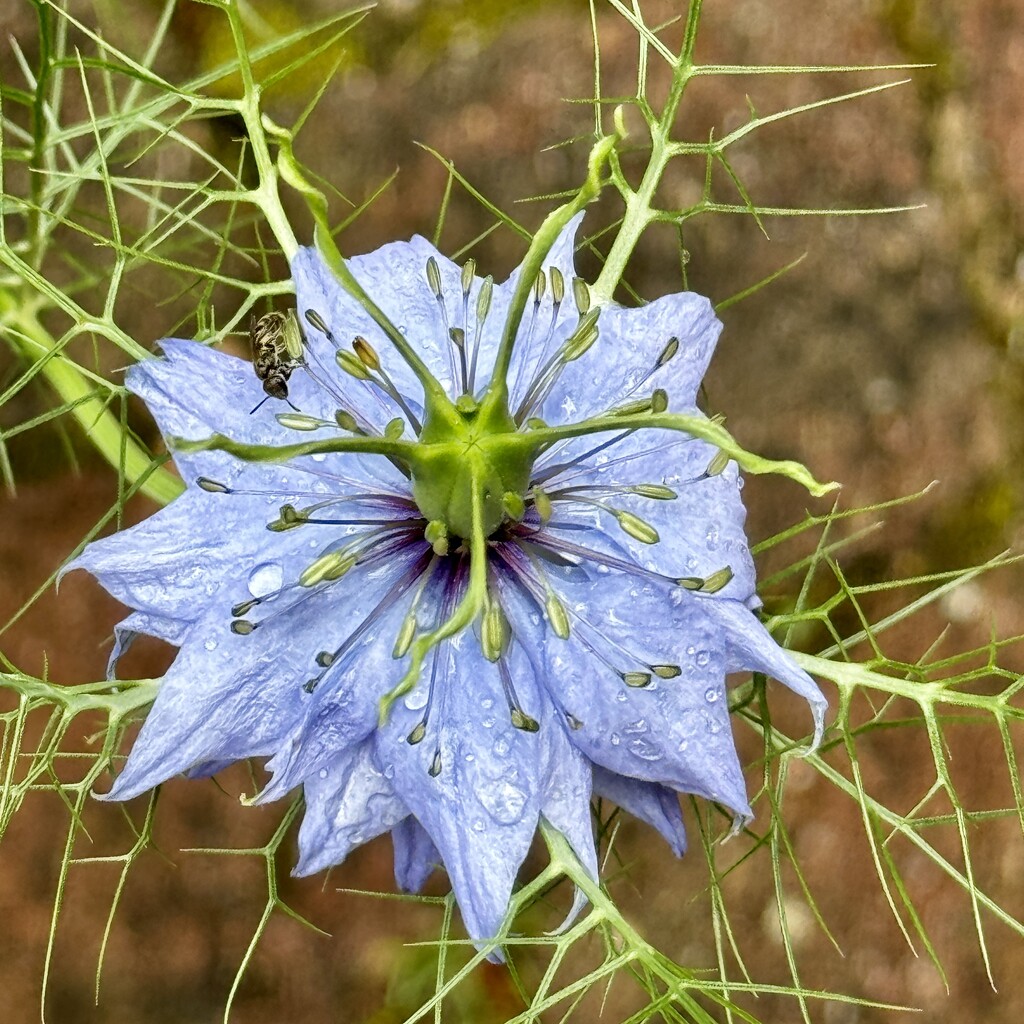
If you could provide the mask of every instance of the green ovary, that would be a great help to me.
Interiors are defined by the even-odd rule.
[[[427,420],[411,463],[413,497],[427,521],[443,523],[451,536],[469,540],[473,538],[475,525],[484,536],[492,535],[508,516],[506,494],[524,498],[529,486],[536,448],[525,443],[509,416],[491,416],[489,422],[481,422],[475,411],[440,422]],[[474,524],[474,508],[479,509],[480,521]]]

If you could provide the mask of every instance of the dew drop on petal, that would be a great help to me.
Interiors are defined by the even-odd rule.
[[[395,774],[395,768],[394,764],[389,764],[385,766],[383,773],[384,777],[389,780],[393,779]]]
[[[628,695],[623,691],[616,692],[616,700],[621,703],[625,703],[628,699]]]
[[[718,690],[712,687],[707,689],[705,692],[705,700],[709,703],[714,703],[718,701],[720,695]]]
[[[614,746],[618,746],[621,742],[621,736],[617,733],[612,733],[610,737],[611,744]]]
[[[654,743],[647,739],[641,737],[630,741],[629,748],[634,755],[643,760],[653,762],[661,759],[662,755],[660,748]]]
[[[405,696],[404,703],[407,709],[415,711],[421,709],[426,706],[429,695],[429,687],[425,685],[418,686]]]
[[[322,767],[318,774],[320,779],[326,779],[328,776],[328,769]]]
[[[475,832],[481,833],[485,831],[486,827],[485,822],[481,819],[476,819],[473,823],[473,828]]]
[[[625,732],[632,735],[640,735],[648,731],[648,726],[646,720],[641,718],[631,723],[625,727]]]
[[[250,573],[247,582],[248,590],[253,597],[263,597],[279,589],[283,581],[283,571],[281,565],[271,562],[258,564]]]
[[[695,660],[697,665],[702,668],[708,666],[710,659],[710,655],[708,651],[704,650],[701,650],[696,653]]]
[[[476,795],[483,807],[496,822],[507,825],[517,822],[523,815],[526,802],[526,793],[505,779],[494,782],[486,781],[476,789]]]
[[[314,462],[321,463],[325,461],[327,457],[326,453],[315,453],[310,456]]]
[[[484,710],[490,710],[494,705],[494,700],[490,698],[485,698],[481,700],[480,705]]]
[[[204,646],[205,650],[212,652],[217,648],[217,641],[211,638],[204,641]]]

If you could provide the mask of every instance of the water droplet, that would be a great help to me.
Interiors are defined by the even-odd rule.
[[[321,768],[318,774],[320,779],[326,779],[328,776],[328,768]]]
[[[686,562],[686,568],[688,572],[693,573],[697,568],[699,564],[697,558],[693,557],[689,557]]]
[[[624,691],[620,691],[616,693],[616,700],[621,703],[625,703],[628,699],[628,695]]]
[[[429,688],[426,684],[418,686],[405,696],[404,703],[407,709],[412,710],[419,710],[427,705],[429,693]]]
[[[472,763],[475,759],[475,755],[471,752],[465,754],[464,759],[467,763]]]
[[[311,458],[314,462],[321,463],[325,461],[327,457],[326,453],[315,453],[311,455]]]
[[[494,754],[500,757],[504,757],[508,755],[510,751],[510,744],[503,736],[495,741],[492,750]]]
[[[385,766],[383,773],[384,777],[389,780],[393,779],[395,774],[395,768],[394,764],[389,764]]]
[[[705,700],[709,703],[713,703],[717,702],[720,696],[719,691],[714,688],[708,688],[705,692]]]
[[[655,744],[646,738],[638,738],[630,741],[629,748],[631,753],[643,760],[651,762],[656,761],[661,759],[662,755],[660,748]]]
[[[283,569],[278,563],[267,563],[258,564],[250,573],[247,584],[250,594],[254,597],[263,597],[279,589],[283,581]]]
[[[483,698],[480,703],[481,707],[485,710],[491,709],[494,705],[494,700],[490,698]]]
[[[612,733],[610,737],[611,744],[614,746],[620,745],[621,741],[621,736],[617,733]]]
[[[633,722],[626,726],[624,731],[628,734],[635,735],[639,735],[648,731],[648,725],[646,720],[641,718]]]
[[[680,716],[679,723],[679,731],[685,737],[691,737],[697,734],[701,729],[704,724],[703,716],[697,710],[687,710]]]
[[[476,819],[473,823],[473,828],[475,832],[481,833],[485,831],[486,827],[485,822],[481,819]]]
[[[210,638],[212,639],[207,639],[204,643],[204,648],[208,651],[214,651],[217,647],[217,640]]]
[[[697,665],[702,668],[708,666],[710,659],[710,655],[708,651],[704,650],[701,650],[696,653],[695,660]]]
[[[477,788],[476,794],[480,802],[491,817],[500,824],[513,824],[521,818],[524,812],[526,801],[526,793],[507,780],[485,782]]]
[[[598,564],[596,570],[598,574],[605,575],[610,572],[610,566],[603,564]]]
[[[407,326],[403,324],[398,326],[398,329],[401,334],[405,335],[407,332]]]
[[[492,716],[488,716],[482,720],[482,725],[486,728],[490,729],[495,725],[496,719]]]

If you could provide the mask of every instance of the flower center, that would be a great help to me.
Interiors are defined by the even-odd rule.
[[[486,536],[491,536],[507,519],[520,520],[525,510],[525,496],[529,487],[535,452],[521,443],[515,422],[505,406],[490,407],[465,396],[457,403],[458,416],[444,418],[428,415],[410,460],[412,494],[418,508],[439,537],[449,536],[469,540],[474,536],[474,525]]]

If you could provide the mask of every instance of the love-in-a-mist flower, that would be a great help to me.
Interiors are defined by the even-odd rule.
[[[417,891],[436,864],[447,869],[469,934],[480,941],[498,932],[519,869],[541,820],[563,834],[586,869],[598,872],[589,803],[596,793],[656,828],[678,854],[686,847],[678,793],[718,802],[742,822],[751,814],[730,727],[726,673],[751,669],[776,678],[809,700],[820,733],[824,698],[760,624],[735,456],[749,462],[720,426],[695,409],[696,394],[721,329],[707,298],[673,294],[636,309],[593,300],[572,266],[576,218],[559,235],[527,281],[521,268],[500,286],[450,262],[422,238],[390,244],[341,267],[343,286],[315,249],[300,249],[292,263],[298,314],[284,326],[301,361],[288,382],[291,409],[265,397],[251,364],[192,341],[165,340],[162,357],[131,368],[127,386],[144,399],[173,448],[187,491],[137,527],[89,545],[77,562],[134,611],[118,628],[115,658],[135,632],[157,636],[181,648],[108,798],[128,799],[179,773],[205,775],[241,758],[265,757],[273,778],[256,800],[276,799],[301,786],[305,801],[296,874],[305,875],[340,863],[354,847],[390,830],[398,885]]]

